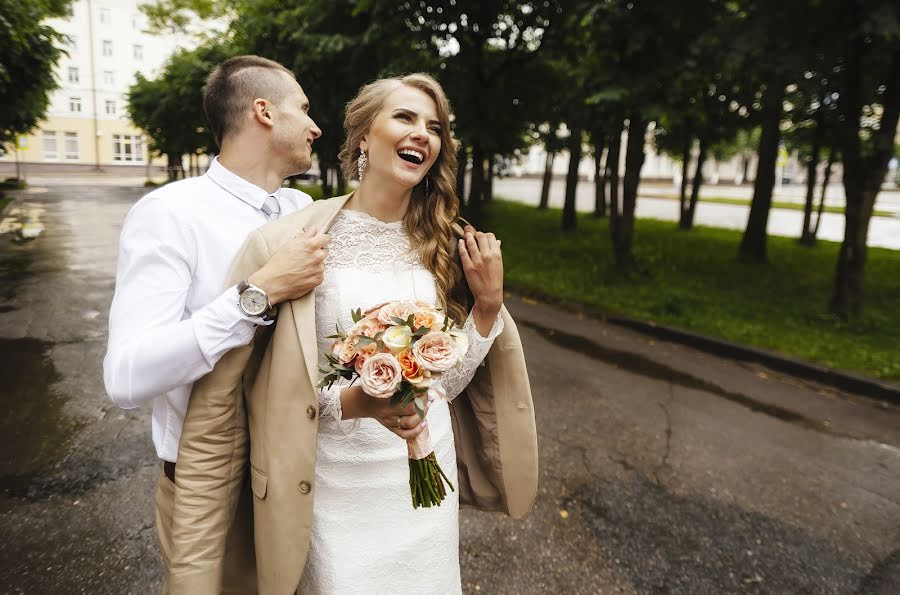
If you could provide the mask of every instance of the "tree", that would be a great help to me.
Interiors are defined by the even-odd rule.
[[[183,50],[173,55],[165,64],[159,77],[155,80],[148,80],[138,73],[135,82],[129,90],[127,110],[132,121],[150,137],[150,151],[166,155],[168,179],[174,181],[181,173],[181,162],[183,154],[212,153],[216,147],[214,138],[208,126],[203,108],[202,90],[206,79],[215,66],[227,58],[232,50],[227,45],[216,43],[210,43],[193,50]]]
[[[845,236],[839,253],[831,311],[844,316],[858,315],[862,309],[864,294],[864,278],[868,228],[876,199],[887,171],[888,162],[894,150],[894,140],[900,115],[900,8],[893,2],[882,0],[847,0],[843,6],[842,22],[846,24],[845,50],[838,104],[840,115],[839,134],[844,170],[843,182],[846,196]]]
[[[29,133],[45,115],[50,102],[50,94],[57,86],[53,71],[63,52],[60,48],[64,37],[42,21],[48,18],[64,16],[69,10],[70,0],[33,0],[26,2],[11,0],[0,0],[0,47],[4,48],[0,56],[0,104],[3,108],[0,112],[0,146],[13,142],[18,134]]]

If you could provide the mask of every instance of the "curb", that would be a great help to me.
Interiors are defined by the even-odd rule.
[[[900,386],[845,370],[835,369],[773,352],[642,320],[616,315],[612,315],[578,302],[556,298],[543,293],[507,285],[510,292],[521,297],[531,298],[572,311],[580,312],[593,318],[663,340],[679,343],[715,355],[728,357],[737,360],[762,364],[774,370],[831,386],[838,389],[900,405]]]

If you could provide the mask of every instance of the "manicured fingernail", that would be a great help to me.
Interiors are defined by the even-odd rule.
[[[424,419],[422,423],[423,427],[427,427],[427,420],[426,422]]]

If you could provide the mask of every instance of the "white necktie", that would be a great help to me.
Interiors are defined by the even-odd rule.
[[[262,211],[270,221],[273,220],[278,219],[281,211],[280,206],[275,196],[269,194],[266,198],[261,208]]]

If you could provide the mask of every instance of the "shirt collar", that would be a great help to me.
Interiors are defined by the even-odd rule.
[[[266,199],[270,194],[263,189],[240,177],[221,164],[216,156],[210,165],[206,174],[213,182],[229,193],[257,209],[261,209]],[[272,193],[277,199],[279,196],[280,189]]]

